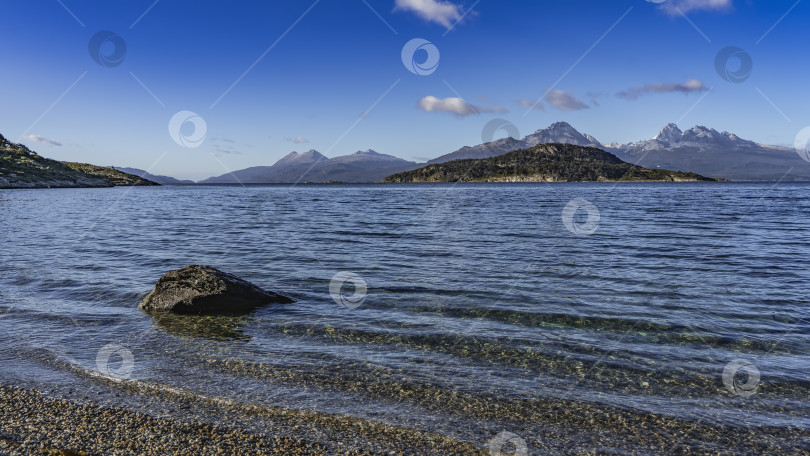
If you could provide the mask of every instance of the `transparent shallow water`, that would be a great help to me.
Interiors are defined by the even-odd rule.
[[[536,424],[535,403],[546,398],[559,398],[720,424],[810,428],[808,399],[810,244],[806,223],[810,214],[810,185],[713,184],[563,184],[184,187],[0,191],[0,380],[46,388],[86,387],[95,372],[124,376],[146,384],[243,402],[340,413],[419,427],[474,440],[476,433],[508,426],[531,435]],[[190,264],[208,264],[295,298],[294,305],[266,307],[248,316],[218,318],[151,316],[137,309],[137,304],[164,272]],[[601,213],[598,229],[591,236],[575,236],[561,221],[562,208],[574,197],[592,201]],[[340,306],[329,296],[329,281],[341,270],[356,273],[369,284],[365,302],[356,310]],[[723,382],[724,367],[737,358],[752,363],[760,373],[758,388],[749,398],[733,394]],[[132,355],[130,365],[114,354],[106,364],[97,362],[100,349],[114,343]]]

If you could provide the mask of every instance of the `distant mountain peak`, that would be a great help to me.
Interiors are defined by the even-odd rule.
[[[554,123],[547,128],[548,129],[573,129],[575,128],[568,123],[564,121],[560,121]]]
[[[523,138],[523,140],[528,147],[546,143],[559,143],[601,148],[605,147],[592,136],[583,134],[568,123],[563,121],[554,123],[547,128],[538,130],[534,133]]]
[[[376,155],[374,156],[385,155],[368,148],[367,150],[363,151],[359,151],[355,152],[355,155]]]
[[[294,165],[309,164],[329,159],[317,151],[313,149],[303,153],[299,153],[295,151],[292,152],[276,162],[273,166],[285,166]]]
[[[678,126],[674,123],[669,123],[661,129],[659,133],[652,139],[656,140],[670,142],[679,142],[683,134],[683,133]]]

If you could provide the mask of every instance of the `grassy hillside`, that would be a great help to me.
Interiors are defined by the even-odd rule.
[[[45,158],[21,144],[12,143],[0,134],[0,188],[36,188],[59,187],[108,187],[120,185],[159,185],[139,177],[108,168],[85,164],[61,162]]]
[[[563,182],[648,181],[712,181],[717,180],[692,173],[643,168],[624,162],[614,155],[599,149],[565,144],[542,144],[531,148],[512,152],[495,157],[480,159],[465,159],[430,165],[415,170],[392,175],[386,178],[381,182]]]

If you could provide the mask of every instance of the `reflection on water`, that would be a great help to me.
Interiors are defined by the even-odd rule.
[[[153,317],[153,320],[158,329],[180,338],[190,337],[220,341],[247,341],[252,338],[244,333],[243,329],[249,321],[249,317],[241,316],[195,315],[181,315],[166,311],[153,311],[147,313]]]

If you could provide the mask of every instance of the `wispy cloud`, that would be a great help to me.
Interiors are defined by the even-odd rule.
[[[303,137],[299,136],[295,137],[289,137],[285,138],[286,141],[297,144],[309,143],[311,142],[307,139]]]
[[[488,112],[503,113],[508,111],[500,106],[484,107],[471,105],[461,98],[455,97],[450,97],[442,99],[432,96],[426,96],[420,100],[417,106],[426,112],[446,112],[455,114],[459,116],[464,116],[475,115]]]
[[[669,93],[678,92],[686,94],[703,92],[709,90],[701,81],[694,79],[689,79],[684,83],[669,83],[647,84],[642,87],[634,87],[620,92],[616,94],[617,97],[628,100],[634,100],[645,94],[656,93]]]
[[[589,109],[589,106],[573,96],[570,91],[555,90],[548,91],[543,98],[546,102],[560,110],[566,111]]]
[[[537,102],[525,99],[522,99],[517,101],[517,105],[522,107],[529,108],[541,111],[545,111],[545,107],[542,102]]]
[[[600,105],[599,99],[603,97],[605,95],[601,92],[587,92],[586,95],[590,100],[591,105],[599,107]]]
[[[673,15],[677,15],[695,10],[713,10],[720,11],[732,9],[733,4],[733,0],[667,0],[661,6],[661,8],[668,13]]]
[[[232,148],[223,147],[219,145],[215,144],[214,147],[215,152],[219,155],[223,154],[234,155],[241,155],[241,152]]]
[[[34,142],[47,144],[55,146],[62,146],[62,143],[40,136],[31,134],[32,135],[27,135],[23,138]]]
[[[426,20],[440,24],[449,29],[463,17],[462,6],[448,1],[434,0],[395,0],[395,10],[415,12],[414,13]]]

